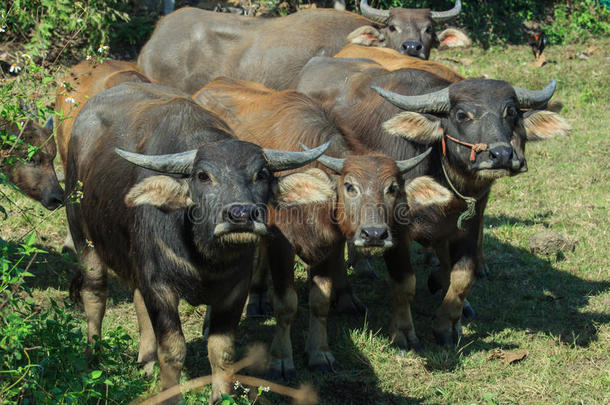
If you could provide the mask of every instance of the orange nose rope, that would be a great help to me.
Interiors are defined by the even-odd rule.
[[[441,139],[442,143],[442,150],[443,156],[446,156],[446,144],[445,137],[451,140],[454,142],[471,148],[470,162],[475,162],[476,158],[476,154],[488,149],[488,145],[483,143],[474,144],[465,142],[455,138],[445,133]]]

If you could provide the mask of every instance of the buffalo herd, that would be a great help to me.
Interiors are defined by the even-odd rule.
[[[297,308],[293,269],[297,255],[307,266],[309,277],[309,327],[305,348],[310,369],[329,373],[338,368],[326,330],[332,294],[340,310],[363,312],[365,307],[351,290],[346,270],[346,244],[361,256],[382,255],[388,270],[392,317],[387,332],[400,350],[421,349],[411,313],[416,281],[410,255],[413,240],[435,251],[441,265],[429,275],[428,287],[443,294],[431,327],[440,345],[456,345],[461,335],[460,318],[473,311],[466,299],[476,277],[489,273],[482,246],[484,212],[494,180],[526,172],[525,142],[567,134],[570,126],[557,114],[561,104],[551,100],[557,84],[553,79],[543,90],[529,90],[501,80],[467,78],[437,62],[429,61],[431,47],[469,44],[466,34],[451,28],[437,35],[435,23],[458,16],[461,1],[448,11],[394,8],[380,11],[361,0],[361,14],[329,9],[304,10],[284,17],[262,18],[182,8],[162,18],[135,63],[113,60],[85,60],[68,71],[57,91],[55,108],[63,117],[56,129],[57,148],[52,140],[52,121],[42,128],[32,121],[21,128],[5,128],[41,151],[2,168],[17,187],[52,210],[80,190],[82,199],[65,205],[69,226],[67,245],[76,251],[81,265],[72,281],[69,295],[85,307],[89,342],[100,335],[106,305],[108,268],[132,288],[140,333],[138,360],[148,372],[158,360],[162,390],[178,384],[187,349],[178,311],[179,299],[208,307],[208,354],[213,376],[212,403],[233,387],[223,376],[235,358],[234,337],[244,306],[248,315],[275,315],[276,329],[270,348],[270,377],[290,379],[296,376],[290,330]],[[65,193],[60,187],[52,163],[58,149],[65,172]],[[265,295],[269,273],[273,291],[272,303]]]

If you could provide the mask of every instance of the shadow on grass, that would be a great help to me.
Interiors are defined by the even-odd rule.
[[[485,216],[485,222],[486,226],[490,226],[497,227],[507,225],[516,225],[516,224],[528,226],[541,225],[548,229],[549,225],[548,220],[552,217],[554,213],[550,210],[543,213],[536,214],[536,220],[532,220],[528,219],[524,220],[520,218],[513,217],[504,215],[492,216]]]

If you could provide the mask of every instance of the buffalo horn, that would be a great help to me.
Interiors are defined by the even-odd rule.
[[[413,168],[423,161],[430,153],[433,150],[430,146],[426,151],[419,155],[415,157],[406,160],[396,161],[396,164],[400,172],[403,173]]]
[[[369,6],[367,0],[361,0],[360,5],[360,9],[363,16],[377,22],[384,24],[386,23],[390,16],[390,12],[386,10],[382,10]]]
[[[145,155],[126,151],[116,148],[115,150],[117,154],[126,160],[136,165],[152,170],[165,173],[174,174],[180,174],[187,175],[192,172],[193,163],[197,153],[197,149],[184,152],[161,155]]]
[[[457,0],[454,7],[452,9],[445,11],[431,11],[431,17],[435,22],[439,22],[447,20],[454,18],[460,14],[461,10],[461,1]]]
[[[401,95],[374,85],[370,87],[391,103],[407,111],[435,113],[445,113],[449,111],[449,95],[448,88],[445,88],[438,91],[421,95],[409,96]]]
[[[544,89],[540,90],[531,90],[513,86],[514,89],[521,108],[532,108],[544,105],[548,102],[553,95],[556,88],[557,81],[554,78]]]
[[[263,149],[264,155],[268,163],[270,170],[274,172],[294,169],[310,163],[320,157],[327,149],[330,145],[330,141],[329,141],[315,148],[302,152],[295,152],[281,151],[269,149]]]

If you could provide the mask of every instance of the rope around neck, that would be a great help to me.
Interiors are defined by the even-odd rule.
[[[462,222],[471,219],[475,214],[476,199],[475,198],[462,195],[454,186],[449,177],[445,168],[444,161],[443,157],[441,155],[441,166],[446,180],[453,191],[456,194],[465,201],[467,205],[467,209],[461,213],[457,220],[457,228],[462,230]]]

